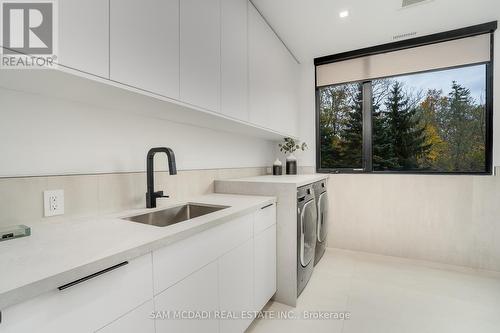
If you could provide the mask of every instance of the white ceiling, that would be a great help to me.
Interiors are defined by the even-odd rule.
[[[385,43],[392,42],[393,35],[416,32],[418,36],[460,28],[472,25],[500,19],[500,0],[431,0],[402,9],[402,0],[251,0],[256,6],[287,46],[300,62],[311,62],[313,58]],[[338,18],[341,10],[349,10],[350,16],[344,19]]]

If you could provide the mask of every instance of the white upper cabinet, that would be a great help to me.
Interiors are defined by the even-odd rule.
[[[298,83],[298,65],[289,52],[281,42],[277,51],[277,59],[278,59],[274,65],[276,69],[275,72],[276,85],[275,90],[275,95],[277,107],[277,113],[278,119],[275,120],[278,126],[278,130],[283,133],[291,135],[298,135]]]
[[[286,48],[249,0],[59,0],[59,39],[58,64],[111,80],[119,84],[144,90],[144,94],[154,93],[181,102],[186,108],[208,110],[245,123],[250,127],[259,127],[259,131],[265,131],[274,136],[298,136],[298,106],[297,93],[298,65]],[[217,115],[213,115],[214,119],[222,121]],[[186,122],[191,121],[186,114]]]
[[[270,128],[274,125],[273,120],[274,116],[271,111],[274,107],[272,100],[273,95],[272,92],[275,88],[273,85],[273,77],[272,73],[274,69],[270,57],[276,52],[271,52],[275,45],[273,36],[271,30],[252,4],[249,4],[248,15],[248,30],[249,68],[249,103],[250,121],[255,124]]]
[[[58,0],[59,8],[59,46],[57,62],[62,65],[88,73],[109,79],[109,0]]]
[[[285,47],[255,8],[250,3],[248,16],[249,80],[249,102],[250,122],[284,134],[293,135],[297,134],[298,103],[296,90],[298,65]]]
[[[179,0],[110,0],[110,19],[110,79],[175,99],[179,98]]]
[[[249,119],[248,112],[248,67],[247,26],[247,8],[249,4],[247,0],[221,0],[221,22],[222,26],[221,31],[221,87],[222,91],[221,110],[223,114],[237,119],[246,121]]]
[[[180,96],[182,101],[216,112],[220,110],[221,75],[221,45],[220,41],[221,33],[221,15],[220,0],[181,0],[180,5]]]

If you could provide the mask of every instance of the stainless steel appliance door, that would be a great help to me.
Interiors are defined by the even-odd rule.
[[[301,230],[300,245],[300,259],[302,267],[306,267],[314,257],[316,240],[316,230],[317,216],[315,204],[315,200],[313,199],[305,203],[302,210],[300,217]]]
[[[319,242],[324,242],[326,238],[327,234],[328,212],[328,199],[327,192],[323,192],[319,197],[318,200],[318,213],[317,222],[318,220],[317,227],[317,237]]]

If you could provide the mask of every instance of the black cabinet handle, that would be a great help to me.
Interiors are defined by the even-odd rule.
[[[86,281],[103,274],[128,264],[129,263],[128,261],[124,261],[124,262],[118,264],[92,274],[79,279],[59,287],[57,288],[61,291]]]
[[[261,207],[261,209],[265,209],[274,205],[274,203],[270,203],[272,204],[269,204],[265,206]]]

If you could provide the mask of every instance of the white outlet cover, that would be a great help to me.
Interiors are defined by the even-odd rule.
[[[44,192],[44,216],[47,217],[59,215],[64,215],[64,190],[49,190]]]

